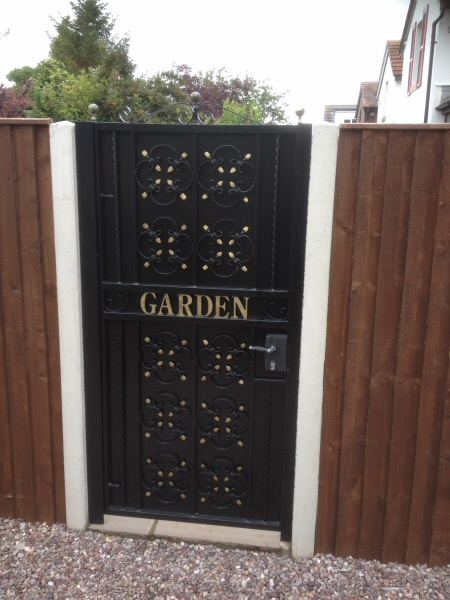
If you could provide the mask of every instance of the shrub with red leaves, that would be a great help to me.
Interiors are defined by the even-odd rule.
[[[27,87],[25,86],[18,92],[13,88],[8,88],[0,83],[0,117],[3,118],[17,118],[15,117],[23,118],[27,117],[26,111],[32,109],[32,101],[29,96]]]

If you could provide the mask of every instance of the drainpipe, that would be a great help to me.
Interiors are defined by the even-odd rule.
[[[430,52],[429,66],[426,96],[424,123],[428,123],[431,88],[433,72],[434,63],[434,59],[436,40],[436,35],[437,27],[438,23],[442,20],[445,14],[446,10],[450,8],[450,0],[444,0],[442,3],[441,12],[437,19],[433,22],[432,27],[431,47]]]

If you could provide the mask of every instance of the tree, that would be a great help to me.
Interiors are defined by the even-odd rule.
[[[106,10],[106,4],[96,0],[75,0],[70,3],[74,15],[52,20],[56,28],[56,34],[51,41],[50,57],[40,62],[34,69],[27,66],[15,69],[8,74],[8,79],[15,82],[14,90],[17,94],[27,88],[32,102],[32,109],[27,112],[28,116],[49,117],[55,121],[64,120],[87,120],[89,104],[94,103],[99,106],[98,121],[117,121],[127,106],[131,108],[134,120],[146,120],[148,114],[169,107],[174,103],[187,102],[192,91],[200,92],[202,106],[214,115],[215,121],[227,124],[252,120],[266,122],[271,121],[279,123],[286,122],[282,94],[276,94],[268,84],[259,82],[249,75],[242,79],[232,76],[223,69],[196,73],[187,65],[174,66],[171,70],[160,72],[150,77],[134,77],[135,66],[129,56],[129,36],[119,39],[113,36],[114,20]],[[153,122],[177,122],[179,113],[175,110],[165,110],[152,117]]]
[[[50,57],[61,62],[70,73],[76,74],[93,68],[97,69],[100,75],[107,76],[114,70],[124,77],[132,77],[135,67],[129,56],[129,40],[128,36],[118,40],[113,34],[115,20],[106,10],[106,4],[95,0],[79,0],[70,3],[74,16],[64,16],[59,20],[51,19],[56,29],[56,36],[51,39]]]
[[[285,109],[286,105],[283,101],[284,94],[278,94],[266,83],[258,81],[248,75],[242,79],[231,75],[223,68],[211,71],[194,73],[190,67],[184,64],[176,66],[171,70],[160,73],[157,77],[168,86],[170,82],[183,90],[188,98],[192,92],[199,92],[201,96],[201,102],[216,120],[220,119],[222,123],[235,122],[235,118],[227,118],[223,113],[224,102],[232,103],[228,107],[234,106],[234,111],[251,118],[251,113],[258,117],[263,122],[272,121],[278,123],[286,123]],[[243,110],[237,110],[239,106]]]
[[[32,103],[27,91],[25,88],[18,92],[13,88],[8,88],[0,83],[0,118],[10,118],[25,117],[27,116],[27,112],[31,107]]]

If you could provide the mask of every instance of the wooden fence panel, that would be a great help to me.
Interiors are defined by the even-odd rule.
[[[450,277],[449,176],[450,126],[341,126],[338,156],[338,167],[332,252],[340,257],[340,264],[331,256],[330,290],[324,386],[324,403],[318,513],[316,533],[316,551],[398,562],[441,564],[448,559],[450,545],[448,515],[449,467],[448,413],[444,413],[449,362],[450,325],[449,312]],[[349,200],[343,197],[345,189],[337,183],[348,178],[353,181],[358,160],[354,156],[349,160],[347,146],[358,147],[355,137],[359,137],[359,184],[354,213],[356,232],[352,255],[348,251],[348,242],[342,237],[339,213]],[[341,395],[336,403],[336,382],[328,374],[338,372],[345,377],[339,384]],[[343,277],[350,269],[353,277]],[[349,331],[342,333],[347,322]]]
[[[375,308],[375,294],[377,286],[378,260],[382,219],[382,196],[386,167],[387,131],[380,135],[375,132],[367,131],[362,135],[355,223],[355,238],[353,252],[350,311],[346,353],[345,396],[358,397],[360,402],[344,403],[338,504],[339,508],[337,524],[336,552],[343,555],[356,555],[358,546],[360,513],[361,509],[364,460],[371,358],[373,342],[373,324]]]
[[[355,219],[361,139],[358,131],[340,137],[336,176],[336,198],[334,216],[334,224],[330,262],[330,271],[333,275],[330,281],[330,296],[334,301],[329,304],[325,369],[324,400],[322,422],[322,434],[320,454],[320,467],[321,477],[319,483],[318,514],[322,517],[317,520],[316,543],[321,552],[329,553],[334,551],[337,521],[337,495],[339,491],[339,476],[341,445],[346,353],[351,280],[351,260],[353,253]]]
[[[444,142],[444,155],[440,165],[436,163],[436,169],[441,169],[440,177],[441,185],[436,189],[430,188],[429,193],[436,193],[438,201],[433,260],[427,322],[427,329],[422,377],[422,390],[418,423],[416,458],[415,462],[406,560],[412,563],[422,563],[428,561],[428,551],[432,534],[432,515],[427,507],[433,505],[436,489],[444,405],[442,400],[445,396],[449,360],[450,334],[450,163],[450,133],[448,131],[438,147]],[[450,521],[450,510],[447,517]]]
[[[10,466],[8,489],[0,488],[2,496],[0,516],[23,518],[28,521],[64,522],[64,488],[61,471],[63,457],[59,368],[59,350],[57,340],[56,279],[53,236],[53,221],[48,120],[23,120],[0,120],[0,263],[2,320],[0,326],[1,363],[0,372],[1,411],[7,419],[9,434],[0,437],[0,455],[9,459],[4,463]]]
[[[379,266],[374,327],[374,334],[369,405],[368,410],[361,522],[361,528],[359,540],[359,556],[368,558],[381,553],[384,524],[384,508],[386,500],[392,420],[393,394],[396,366],[397,350],[397,339],[400,317],[409,212],[409,203],[415,147],[415,133],[395,130],[389,133],[386,176],[384,184],[383,219],[380,244]]]

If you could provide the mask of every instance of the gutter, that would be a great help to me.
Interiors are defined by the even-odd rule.
[[[438,17],[432,24],[432,33],[430,53],[428,76],[426,95],[425,110],[424,119],[424,123],[428,123],[432,79],[433,75],[434,59],[436,40],[437,24],[442,20],[444,16],[446,11],[450,8],[450,0],[444,0],[442,4],[440,15]]]

